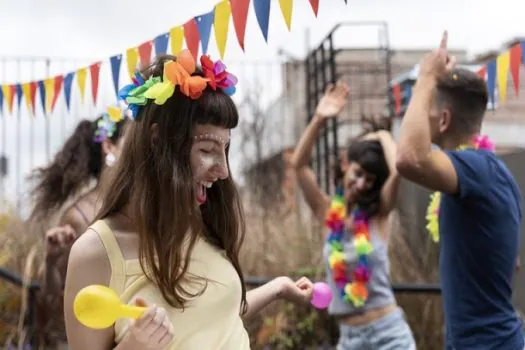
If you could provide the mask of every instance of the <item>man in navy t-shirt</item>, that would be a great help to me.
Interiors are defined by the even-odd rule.
[[[402,125],[397,157],[397,169],[402,176],[427,188],[442,193],[439,212],[440,256],[440,271],[446,330],[446,349],[463,350],[523,350],[525,345],[521,329],[521,323],[512,305],[512,291],[511,284],[517,261],[521,218],[521,195],[514,178],[501,160],[489,150],[474,149],[474,139],[479,134],[488,99],[485,82],[476,74],[466,70],[454,68],[455,59],[448,56],[446,47],[447,37],[445,32],[439,49],[428,55],[422,61],[418,78]],[[431,150],[431,143],[438,145],[443,150]],[[466,150],[457,150],[461,145],[473,146]]]

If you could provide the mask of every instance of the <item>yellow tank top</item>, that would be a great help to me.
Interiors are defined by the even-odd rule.
[[[232,264],[225,256],[224,252],[214,247],[203,239],[199,239],[194,248],[188,268],[188,274],[208,279],[207,287],[204,293],[190,300],[183,311],[172,307],[163,299],[162,295],[155,285],[146,278],[140,266],[138,259],[125,260],[113,233],[105,221],[101,220],[94,223],[91,227],[99,236],[106,250],[111,266],[111,277],[109,287],[119,295],[123,303],[132,304],[137,297],[144,299],[149,305],[154,304],[165,308],[174,328],[174,340],[165,348],[169,350],[250,350],[249,338],[240,315],[240,304],[242,292],[238,275]],[[119,319],[114,326],[116,344],[121,341],[127,330],[129,319]],[[186,287],[189,291],[196,292],[202,290],[201,286],[190,285]]]

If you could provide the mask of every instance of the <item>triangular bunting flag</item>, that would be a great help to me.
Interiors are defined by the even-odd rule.
[[[216,5],[215,10],[214,32],[221,59],[225,58],[224,57],[228,34],[229,24],[231,13],[231,6],[229,0],[225,0]]]
[[[17,84],[15,85],[16,87],[17,103],[17,107],[20,111],[22,96],[23,98],[23,93],[21,84]]]
[[[293,0],[279,0],[280,8],[287,26],[288,30],[291,30],[292,10],[293,10]]]
[[[251,0],[230,0],[232,13],[233,22],[236,34],[240,47],[244,52],[244,42],[246,26],[249,6]]]
[[[72,83],[74,75],[74,72],[69,72],[64,78],[64,94],[66,105],[68,110],[70,110],[71,92]]]
[[[412,86],[409,84],[405,84],[404,90],[403,94],[407,103],[408,104],[412,96]]]
[[[31,82],[30,85],[30,100],[32,115],[35,116],[36,116],[36,111],[35,107],[36,103],[36,95],[37,87],[38,87],[36,82]]]
[[[482,66],[478,72],[477,71],[478,76],[482,78],[484,80],[485,80],[486,72],[486,67],[484,66]]]
[[[396,116],[399,116],[401,113],[401,93],[400,86],[399,84],[395,84],[392,88],[392,93],[394,98],[395,108],[395,112]]]
[[[314,13],[317,18],[319,5],[319,0],[310,0],[310,3],[312,7]]]
[[[184,30],[182,26],[177,26],[179,27],[175,27],[170,30],[170,42],[171,50],[172,54],[177,55],[182,49],[184,38]]]
[[[146,42],[145,42],[138,46],[138,51],[140,59],[141,68],[145,68],[150,65],[151,61],[151,57],[152,51],[153,42],[151,40]]]
[[[138,58],[137,48],[129,48],[126,52],[126,56],[128,72],[130,79],[134,77],[136,68],[137,68]]]
[[[53,98],[52,100],[50,113],[53,113],[55,106],[59,96],[62,89],[63,82],[64,78],[63,75],[59,75],[54,78],[54,91]]]
[[[522,49],[519,43],[513,46],[510,50],[510,68],[512,79],[514,85],[515,95],[517,96],[519,95],[520,79],[520,65],[522,57]]]
[[[165,55],[167,52],[168,43],[169,39],[169,35],[168,33],[164,33],[159,35],[154,39],[155,55],[156,56]]]
[[[196,21],[199,33],[201,44],[203,54],[206,54],[208,50],[208,45],[210,37],[211,32],[211,28],[213,24],[214,18],[214,11],[209,12],[209,13],[195,17],[195,21]]]
[[[54,97],[54,87],[55,79],[53,78],[48,78],[44,80],[44,86],[46,95],[46,99],[45,103],[46,107],[46,111],[50,114],[52,113],[51,109],[51,105]]]
[[[77,70],[76,74],[77,76],[77,80],[78,86],[80,91],[81,103],[84,103],[85,89],[87,74],[87,70],[86,68],[82,68],[82,69]]]
[[[196,61],[198,57],[199,45],[199,39],[200,41],[198,29],[196,22],[194,17],[184,24],[184,33],[186,41],[186,45],[189,50],[192,54]]]
[[[101,65],[101,61],[93,64],[89,67],[90,71],[91,79],[91,85],[93,101],[96,106],[97,100],[98,91],[99,83],[99,74]]]
[[[45,90],[44,81],[38,81],[38,86],[40,98],[44,116],[47,114],[46,107],[46,95]]]
[[[487,64],[487,86],[489,97],[489,102],[493,104],[492,105],[493,109],[495,109],[495,97],[496,77],[496,73],[497,69],[496,60],[493,60]]]
[[[2,85],[2,88],[4,99],[7,105],[7,110],[9,114],[12,114],[13,109],[14,95],[15,91],[14,90],[14,85],[9,85],[5,84],[7,85]]]
[[[118,97],[120,68],[122,60],[122,55],[120,54],[114,56],[110,58],[111,71],[113,83],[114,88],[116,96]]]
[[[268,40],[268,34],[269,22],[270,8],[271,0],[253,0],[254,7],[256,18],[264,38],[267,43]]]
[[[498,92],[499,100],[502,104],[506,99],[507,88],[508,84],[508,74],[510,62],[510,53],[511,52],[507,51],[497,57],[497,70]]]
[[[31,105],[31,83],[25,83],[23,84],[22,85],[22,90],[24,98],[28,112],[30,113],[32,112]]]
[[[3,92],[3,88],[0,88],[0,114],[4,115],[3,106],[4,96]]]

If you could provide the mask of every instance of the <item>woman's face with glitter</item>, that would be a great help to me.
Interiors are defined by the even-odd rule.
[[[230,130],[212,125],[197,125],[194,130],[193,141],[190,157],[191,167],[194,183],[194,188],[197,204],[202,205],[206,200],[206,189],[212,187],[215,181],[222,179],[226,179],[229,175],[226,151],[229,145],[230,137]]]

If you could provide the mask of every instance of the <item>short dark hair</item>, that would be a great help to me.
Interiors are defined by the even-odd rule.
[[[452,130],[460,133],[471,133],[479,131],[487,107],[488,99],[488,93],[485,81],[476,73],[465,69],[457,68],[446,76],[439,79],[436,88],[436,98],[438,106],[448,108],[452,116],[451,121],[451,126]]]

